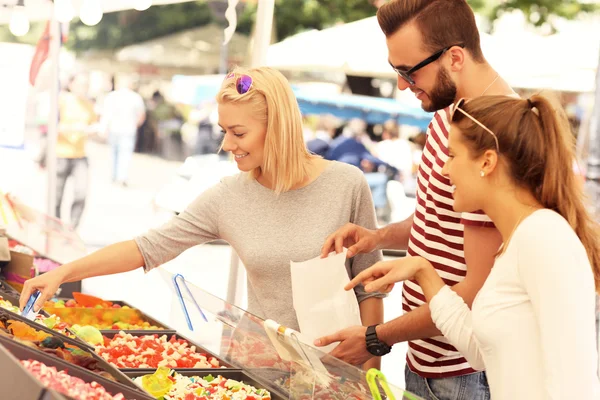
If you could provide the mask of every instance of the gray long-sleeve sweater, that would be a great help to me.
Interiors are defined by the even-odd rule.
[[[293,329],[299,329],[293,305],[290,270],[290,261],[303,261],[318,256],[326,237],[348,222],[372,229],[376,227],[374,208],[370,190],[362,172],[353,166],[332,161],[315,181],[302,188],[277,195],[244,173],[226,178],[193,201],[185,211],[157,229],[151,230],[135,240],[145,260],[145,270],[150,270],[174,258],[190,247],[219,239],[229,242],[236,251],[247,270],[249,311],[263,318],[269,318]],[[347,261],[346,267],[351,278],[383,258],[380,251],[368,254],[359,255]],[[379,294],[366,294],[361,285],[355,291],[359,302],[371,296],[383,297]]]

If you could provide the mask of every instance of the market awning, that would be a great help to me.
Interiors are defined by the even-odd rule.
[[[303,114],[331,114],[337,117],[345,120],[355,118],[359,118],[370,124],[380,124],[390,119],[393,119],[404,125],[415,126],[425,131],[433,115],[426,112],[420,108],[406,105],[394,99],[365,96],[360,95],[338,94],[330,94],[326,95],[308,92],[300,90],[295,90],[297,99],[301,110]]]

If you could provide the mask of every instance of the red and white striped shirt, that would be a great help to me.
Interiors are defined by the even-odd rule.
[[[407,254],[411,256],[421,256],[430,261],[447,285],[453,286],[463,280],[466,275],[466,265],[464,257],[464,225],[494,226],[486,215],[474,213],[459,213],[454,211],[451,185],[448,179],[442,175],[442,169],[448,158],[449,108],[436,112],[428,128],[426,142],[417,176],[417,203],[410,235]],[[439,378],[463,375],[475,372],[464,358],[443,336],[409,342],[407,357],[407,363],[412,371],[426,378]],[[406,313],[426,303],[421,287],[413,280],[403,283],[403,309]]]

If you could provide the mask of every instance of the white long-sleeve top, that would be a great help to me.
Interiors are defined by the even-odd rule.
[[[515,231],[505,252],[497,259],[489,276],[473,303],[471,311],[461,298],[446,285],[430,302],[432,319],[443,334],[466,358],[474,369],[486,369],[492,400],[600,399],[600,384],[598,378],[598,359],[595,322],[595,296],[594,281],[589,260],[582,244],[565,219],[551,210],[538,210],[522,221]]]

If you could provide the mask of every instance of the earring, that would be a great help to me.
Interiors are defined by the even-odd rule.
[[[485,175],[485,173],[482,169],[480,172],[480,176],[483,178]]]

